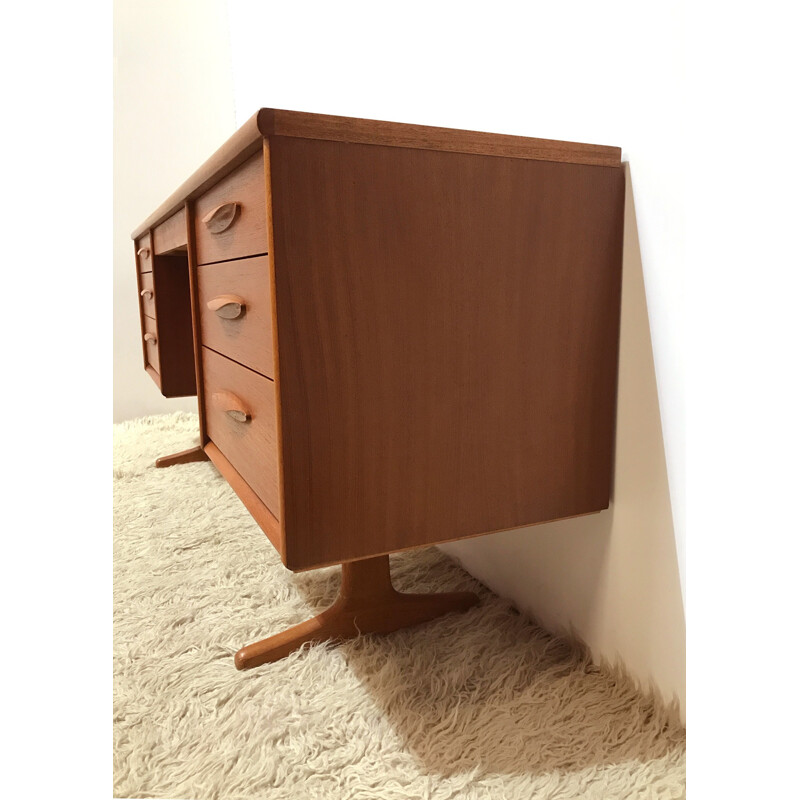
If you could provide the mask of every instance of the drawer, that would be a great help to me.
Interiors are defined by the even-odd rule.
[[[160,373],[160,361],[159,346],[157,338],[156,321],[148,316],[143,316],[144,330],[143,337],[144,341],[145,359],[147,363]]]
[[[150,235],[149,233],[136,240],[135,245],[137,268],[138,272],[148,272],[153,270],[153,254]]]
[[[266,253],[268,248],[266,209],[266,182],[263,161],[263,154],[260,152],[221,181],[196,201],[194,209],[194,224],[197,264],[210,263]]]
[[[276,518],[280,519],[279,466],[277,440],[277,422],[275,384],[269,379],[207,348],[202,346],[205,422],[207,435]]]
[[[269,261],[267,256],[201,266],[197,270],[201,339],[203,344],[268,377],[274,377],[273,344],[273,324]]]
[[[155,319],[156,315],[156,308],[154,290],[153,275],[152,271],[147,273],[142,273],[140,277],[140,300],[143,313],[149,317]]]

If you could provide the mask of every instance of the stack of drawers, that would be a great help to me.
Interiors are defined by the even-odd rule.
[[[259,152],[199,198],[194,205],[195,258],[197,265],[197,312],[199,324],[202,407],[204,414],[206,435],[276,518],[280,520],[280,501],[272,295],[268,243],[265,170],[263,154]]]
[[[161,385],[160,376],[161,371],[156,322],[156,308],[154,295],[152,238],[149,233],[139,239],[136,243],[136,259],[139,281],[138,285],[139,291],[145,365],[147,370],[160,388]]]
[[[185,209],[181,209],[154,229],[146,232],[135,241],[143,354],[145,368],[165,397],[192,396],[196,394],[196,376],[194,366],[188,256]]]

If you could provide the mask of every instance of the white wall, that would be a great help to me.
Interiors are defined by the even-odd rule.
[[[623,661],[635,677],[685,704],[685,657],[682,585],[684,570],[684,450],[682,309],[683,187],[680,103],[683,75],[680,7],[637,3],[485,4],[408,2],[401,5],[330,4],[309,8],[284,4],[265,9],[258,3],[231,0],[230,6],[237,124],[263,106],[622,146],[630,170],[639,231],[633,225],[630,184],[625,255],[625,287],[615,504],[610,511],[592,517],[490,536],[445,547],[480,578],[555,629],[572,626],[600,658]]]
[[[113,241],[114,295],[114,422],[143,415],[198,408],[195,398],[164,399],[142,367],[135,265],[131,232],[235,130],[226,6],[223,0],[116,0],[114,26],[114,237]]]

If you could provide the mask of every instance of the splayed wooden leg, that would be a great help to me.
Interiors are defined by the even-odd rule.
[[[430,594],[409,594],[397,592],[391,583],[388,555],[342,564],[342,582],[339,596],[332,606],[317,616],[271,637],[243,647],[234,655],[237,669],[246,669],[279,660],[308,642],[350,639],[362,633],[386,633],[425,622],[447,613],[466,610],[479,602],[476,594],[469,592]]]
[[[155,467],[162,468],[174,465],[210,460],[208,456],[205,452],[202,447],[198,446],[193,448],[170,455],[158,458],[155,463]]]

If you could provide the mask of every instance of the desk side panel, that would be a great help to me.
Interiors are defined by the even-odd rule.
[[[609,502],[616,388],[624,186],[622,169],[410,149],[277,137],[270,138],[277,338],[280,363],[286,564],[300,569],[602,510]]]
[[[184,252],[168,255],[154,255],[153,280],[155,299],[155,314],[158,333],[158,343],[160,362],[161,392],[166,397],[182,397],[197,395],[194,355],[188,257]]]

